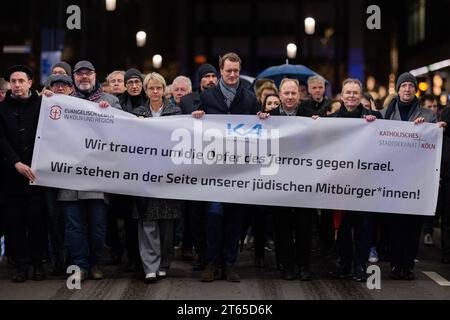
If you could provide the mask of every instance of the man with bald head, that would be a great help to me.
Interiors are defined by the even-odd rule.
[[[277,207],[274,211],[275,232],[277,257],[283,268],[283,278],[286,280],[293,280],[297,277],[296,272],[296,266],[298,269],[298,278],[303,281],[308,281],[312,279],[312,274],[310,270],[310,252],[312,237],[311,226],[314,209],[306,208],[301,208]],[[279,107],[271,111],[271,115],[276,116],[302,116],[302,110],[299,106],[301,99],[300,84],[297,79],[292,79],[286,78],[281,81],[279,88],[281,104]]]

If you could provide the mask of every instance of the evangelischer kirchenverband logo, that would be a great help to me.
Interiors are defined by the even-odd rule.
[[[50,108],[50,118],[53,120],[58,120],[62,118],[68,120],[79,121],[100,123],[109,124],[114,124],[114,115],[105,113],[101,113],[87,110],[67,108],[63,109],[59,106],[55,105]]]
[[[436,145],[432,143],[428,143],[427,141],[423,139],[420,133],[407,131],[391,130],[379,130],[379,136],[382,137],[379,141],[379,145],[381,146],[399,148],[408,148],[427,149],[434,150],[436,147]]]
[[[61,117],[62,112],[62,108],[60,106],[56,105],[55,105],[50,108],[50,113],[49,115],[50,119],[55,120],[59,120]]]

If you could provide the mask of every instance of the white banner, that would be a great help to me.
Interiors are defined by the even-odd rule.
[[[220,115],[207,115],[199,120],[187,115],[143,119],[112,108],[100,109],[98,104],[71,97],[56,95],[51,98],[43,98],[32,165],[36,173],[38,185],[71,189],[167,198],[253,204],[431,215],[435,213],[438,191],[442,137],[442,131],[434,124],[415,125],[410,122],[377,120],[369,123],[362,119],[339,119],[323,118],[316,120],[300,117],[271,117],[263,121],[256,116]]]

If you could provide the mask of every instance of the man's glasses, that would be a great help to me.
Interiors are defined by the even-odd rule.
[[[79,71],[75,72],[75,75],[79,77],[85,76],[89,76],[88,77],[93,75],[94,73],[94,71]]]
[[[126,85],[129,86],[141,86],[142,84],[143,83],[139,80],[130,80],[126,82]]]

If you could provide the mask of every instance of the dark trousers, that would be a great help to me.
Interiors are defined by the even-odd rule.
[[[67,243],[67,247],[74,264],[78,266],[86,272],[92,267],[101,263],[105,246],[107,206],[102,199],[89,199],[91,200],[67,201],[62,202],[62,209],[65,215],[65,232]]]
[[[140,263],[139,247],[138,238],[137,220],[132,218],[133,208],[134,205],[132,197],[121,195],[112,195],[107,218],[106,244],[111,248],[111,255],[122,257],[123,247],[124,247],[121,240],[119,228],[119,219],[123,217],[124,223],[124,237],[127,254],[127,258],[130,263]]]
[[[47,234],[44,196],[43,193],[34,194],[8,195],[5,200],[5,220],[7,231],[10,250],[9,254],[17,264],[19,268],[27,268],[30,264],[37,265],[42,263],[45,257],[47,248]]]
[[[249,210],[244,214],[241,236],[241,246],[243,246],[243,243],[248,233],[249,228],[251,228],[251,232],[254,238],[254,243],[255,257],[263,258],[265,254],[265,248],[267,233],[267,222],[266,224],[267,216],[267,210],[265,206],[258,206],[251,205],[247,206]]]
[[[394,267],[408,269],[412,270],[414,266],[414,261],[417,255],[423,223],[423,216],[416,215],[396,214],[392,214],[390,219],[391,225],[390,239],[391,241],[391,266]]]
[[[435,216],[429,216],[424,218],[423,226],[423,230],[424,234],[428,234],[433,235],[434,233],[434,224]]]
[[[187,205],[186,205],[184,206],[183,207],[183,220],[182,218],[183,227],[182,246],[181,248],[182,252],[192,252],[193,248],[193,238],[191,224],[190,212],[187,207]]]
[[[241,230],[242,218],[242,205],[221,203],[217,202],[210,202],[208,205],[208,218],[207,241],[207,255],[206,259],[208,263],[212,263],[218,265],[222,265],[226,267],[232,266],[235,264],[239,247],[239,242]]]
[[[0,237],[1,239],[4,235],[5,237],[5,212],[4,207],[5,209],[4,199],[3,190],[0,190],[0,209],[1,207],[0,214]],[[1,251],[1,247],[0,249]]]
[[[267,216],[268,214],[266,208],[263,206],[254,206],[253,209],[255,213],[253,216],[253,229],[254,239],[255,253],[255,257],[262,258],[265,254],[265,247],[267,235]]]
[[[333,211],[328,209],[321,209],[319,223],[318,227],[320,243],[321,251],[324,254],[328,254],[335,244],[334,233],[335,231],[333,221]]]
[[[439,193],[438,204],[437,208],[439,213],[441,217],[441,232],[442,254],[444,258],[450,259],[450,181],[446,180],[442,180],[441,187]]]
[[[277,258],[280,263],[286,268],[293,268],[296,264],[300,267],[304,267],[309,268],[310,264],[310,254],[312,238],[312,220],[315,209],[303,208],[284,208],[280,207],[273,211],[274,213],[276,251],[278,251]]]
[[[45,196],[46,206],[48,214],[48,231],[50,246],[50,254],[52,261],[53,265],[64,266],[65,260],[65,232],[64,215],[61,207],[61,203],[56,200],[57,199],[58,189],[52,188],[47,188],[45,191]]]
[[[341,267],[351,268],[352,264],[356,271],[357,268],[365,270],[366,268],[366,262],[368,258],[371,244],[372,244],[374,231],[374,214],[372,213],[355,212],[345,211],[343,214],[340,226],[338,231],[337,244],[338,251]]]
[[[200,260],[205,260],[206,256],[206,247],[207,239],[206,241],[207,227],[207,218],[206,203],[198,201],[187,201],[186,208],[187,216],[189,221],[190,229],[192,236],[192,242],[199,259]]]

